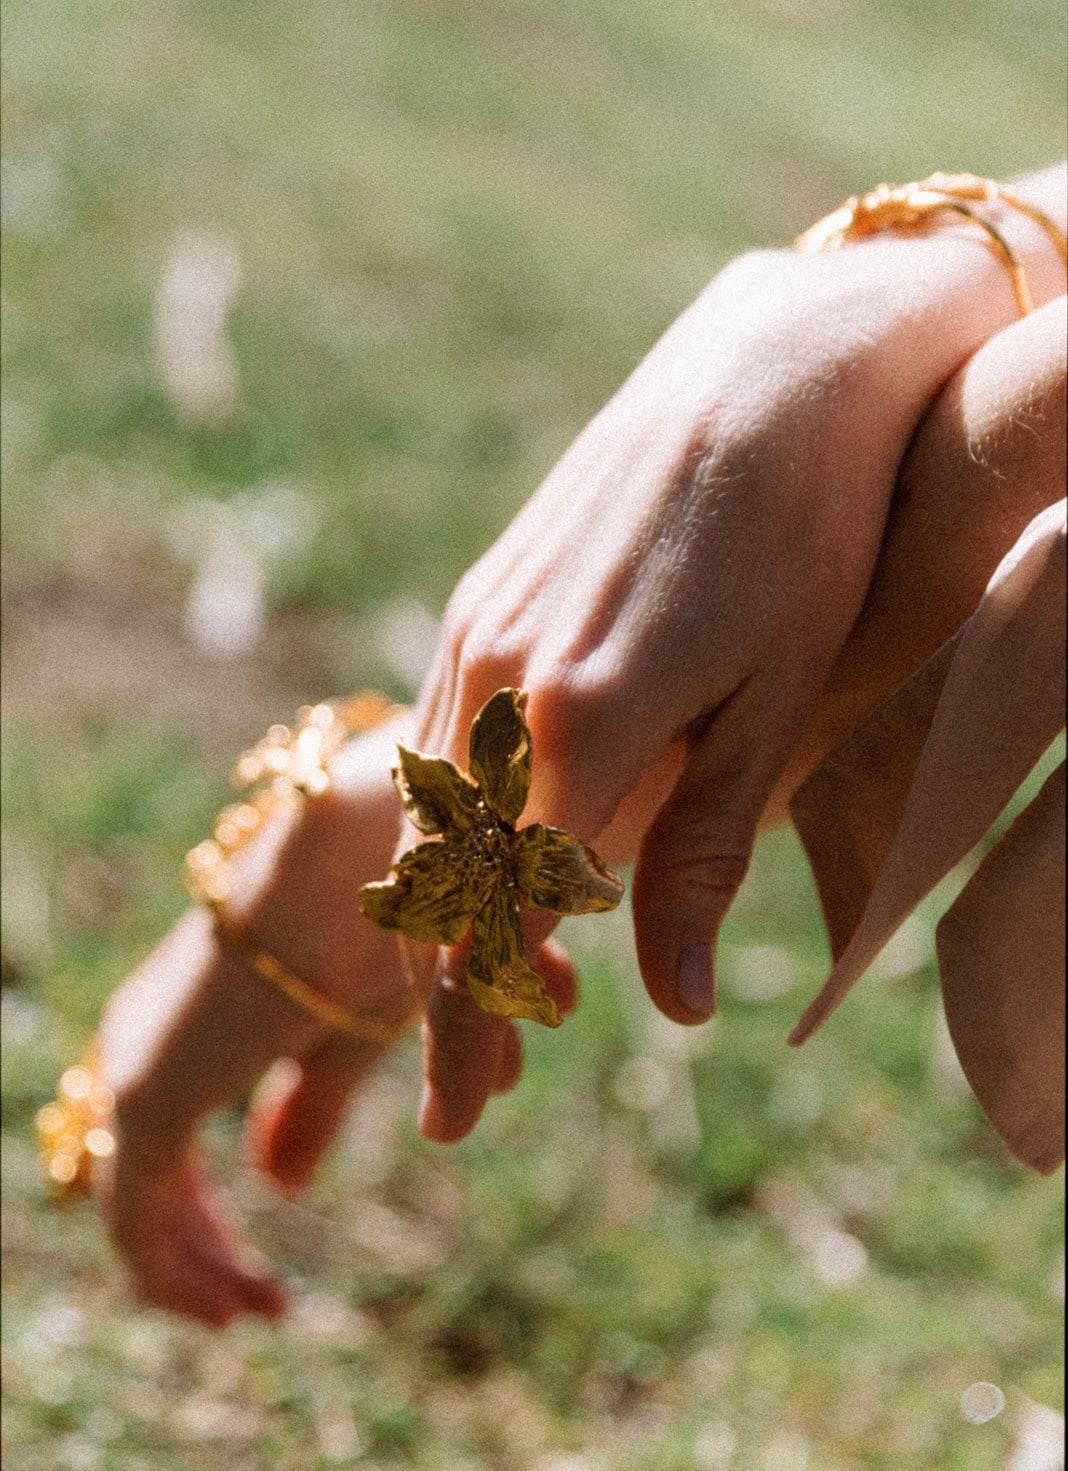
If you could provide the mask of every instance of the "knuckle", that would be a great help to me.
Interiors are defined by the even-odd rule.
[[[471,714],[496,690],[514,682],[517,665],[499,645],[494,632],[480,629],[476,626],[458,652],[456,666],[458,685],[463,694],[463,703],[472,705]]]
[[[563,744],[575,733],[577,703],[560,670],[549,673],[535,670],[531,673],[528,683],[528,720],[536,720],[544,743]]]
[[[442,620],[442,635],[446,646],[454,655],[466,644],[478,615],[478,603],[472,578],[475,569],[471,569],[460,580],[449,599]]]
[[[471,641],[481,629],[484,633],[495,628],[498,622],[494,597],[495,577],[490,560],[487,555],[475,563],[461,576],[448,600],[442,620],[442,630],[447,646],[455,651]]]
[[[564,660],[532,670],[528,688],[531,710],[535,712],[547,746],[564,748],[584,746],[596,737],[600,741],[605,730],[614,723],[622,682],[616,672],[596,673],[578,663]]]
[[[530,679],[527,713],[535,754],[535,770],[541,800],[550,820],[590,837],[600,832],[611,816],[622,794],[632,783],[636,744],[624,725],[619,682],[587,677],[580,667],[541,672]]]
[[[539,763],[560,771],[569,770],[588,756],[596,734],[599,743],[599,703],[590,690],[567,678],[559,671],[551,675],[537,674],[531,677],[528,687],[527,719],[530,725]]]
[[[443,649],[454,670],[458,688],[480,701],[497,688],[515,682],[517,673],[523,668],[523,651],[514,635],[510,635],[508,622],[492,598],[488,599],[485,587],[479,585],[477,565],[462,578],[447,605],[442,624]]]
[[[655,885],[668,895],[672,904],[706,917],[720,916],[740,886],[748,869],[752,851],[751,843],[738,841],[727,843],[710,836],[694,841],[691,833],[688,841],[673,842],[654,859]]]
[[[679,900],[690,909],[701,914],[718,914],[740,886],[748,867],[748,856],[734,853],[717,853],[703,858],[679,863],[670,874],[670,879],[678,893]]]

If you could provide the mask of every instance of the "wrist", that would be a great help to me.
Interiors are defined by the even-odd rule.
[[[399,805],[390,780],[390,764],[403,715],[380,695],[367,694],[303,709],[294,728],[276,726],[237,762],[234,780],[247,790],[243,801],[225,808],[216,819],[213,835],[187,855],[187,873],[191,891],[203,903],[217,951],[229,962],[238,961],[254,986],[267,987],[304,1015],[361,1041],[386,1045],[413,1009],[396,954],[382,954],[381,936],[363,921],[354,898],[359,886],[387,866],[396,838]]]
[[[389,869],[397,839],[401,807],[390,775],[398,740],[405,739],[409,712],[398,712],[385,723],[348,741],[329,761],[327,790],[273,815],[251,843],[229,864],[226,912],[253,943],[333,1005],[392,1025],[406,1019],[414,1009],[394,937],[383,934],[363,918],[355,899],[360,886]],[[228,938],[222,926],[223,949]]]
[[[877,279],[871,280],[873,323],[886,306],[907,331],[916,312],[940,329],[935,338],[929,333],[916,344],[934,361],[956,352],[959,361],[1003,327],[1064,291],[1068,251],[1062,223],[1068,208],[1064,165],[1003,184],[966,174],[935,174],[921,182],[901,185],[881,184],[863,196],[855,196],[804,232],[794,244],[803,257],[832,258],[826,272],[836,281],[840,265],[846,295],[850,276],[875,271]]]

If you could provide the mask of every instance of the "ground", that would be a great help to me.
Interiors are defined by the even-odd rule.
[[[583,1006],[559,1033],[529,1035],[526,1078],[461,1147],[430,1147],[413,1129],[419,1062],[413,1038],[381,1070],[307,1199],[281,1202],[240,1162],[238,1112],[213,1124],[209,1148],[255,1238],[299,1288],[289,1320],[212,1334],[136,1306],[89,1207],[50,1206],[35,1173],[32,1116],[90,1035],[104,995],[181,910],[181,854],[209,831],[233,753],[303,701],[368,683],[411,694],[449,589],[641,354],[718,266],[744,247],[783,243],[850,192],[944,167],[1000,176],[1050,162],[1063,146],[1064,24],[1053,1],[868,5],[859,0],[750,0],[729,6],[439,0],[304,4],[6,2],[4,9],[4,1460],[18,1471],[330,1467],[474,1471],[1029,1471],[1049,1466],[1061,1400],[1061,1176],[1040,1180],[1008,1157],[962,1083],[942,1022],[926,906],[821,1035],[795,1053],[784,1037],[827,971],[826,948],[807,871],[789,832],[769,834],[724,936],[720,1016],[690,1032],[657,1019],[637,984],[626,913],[568,924],[583,981]],[[961,1393],[984,1380],[1005,1392],[1003,1413],[979,1425],[961,1415]]]

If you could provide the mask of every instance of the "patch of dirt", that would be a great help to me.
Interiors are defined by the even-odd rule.
[[[215,660],[196,647],[184,631],[179,600],[152,601],[137,587],[67,574],[22,582],[3,599],[3,706],[5,723],[53,719],[77,724],[88,718],[168,727],[204,753],[230,755],[274,721],[288,720],[300,705],[361,685],[360,630],[356,621],[293,610],[272,613],[266,637],[253,653],[234,660]]]

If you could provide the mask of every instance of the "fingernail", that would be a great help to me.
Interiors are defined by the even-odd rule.
[[[693,1011],[710,1017],[715,1008],[715,994],[711,947],[707,944],[696,944],[684,948],[679,954],[676,966],[676,990],[683,1003]]]

